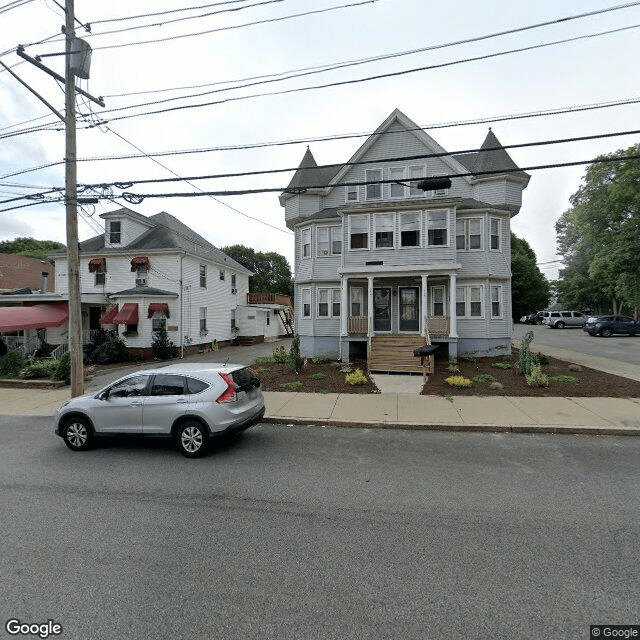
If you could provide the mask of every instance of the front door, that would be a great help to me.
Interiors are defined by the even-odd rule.
[[[399,331],[414,332],[419,332],[419,291],[418,287],[401,287],[399,290],[399,296],[400,300],[399,307]]]
[[[391,331],[391,288],[373,288],[373,303],[374,320],[373,324],[374,332],[387,332]]]

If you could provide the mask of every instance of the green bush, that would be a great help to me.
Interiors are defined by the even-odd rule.
[[[525,375],[528,386],[541,387],[549,387],[549,376],[541,372],[540,365],[536,364],[532,366],[531,373],[527,375]]]
[[[56,367],[53,376],[54,380],[63,380],[69,382],[71,378],[71,356],[70,352],[66,352],[56,363]]]
[[[539,364],[537,358],[534,353],[531,352],[530,348],[530,344],[533,340],[534,335],[532,331],[528,331],[524,336],[518,362],[516,364],[516,372],[521,375],[531,375],[534,367]]]
[[[23,368],[19,373],[19,377],[27,379],[32,379],[51,378],[53,377],[57,367],[57,361],[53,360],[40,360],[32,363]]]
[[[495,362],[497,363],[492,363],[491,367],[505,370],[511,368],[511,364],[508,362]]]
[[[480,383],[491,382],[495,382],[496,380],[494,377],[489,374],[476,374],[473,379],[473,382]]]
[[[275,358],[271,357],[256,357],[255,361],[257,365],[258,364],[272,364],[276,362]]]
[[[321,365],[326,363],[327,361],[327,359],[323,357],[319,356],[317,356],[312,359],[312,362],[317,365]]]
[[[0,371],[0,376],[5,377],[16,377],[25,366],[25,359],[21,351],[14,349],[8,351],[4,362]]]
[[[174,348],[174,344],[168,337],[167,331],[163,326],[160,329],[154,332],[151,347],[154,357],[161,360],[166,360],[173,357]]]
[[[569,370],[570,370],[574,372],[578,372],[582,371],[582,367],[578,365],[573,364],[569,366]]]
[[[259,367],[258,370],[259,373],[265,374],[269,372],[269,369],[264,367]]]
[[[294,382],[283,383],[279,386],[289,391],[298,391],[301,387],[302,389],[303,383],[300,381],[292,381]]]
[[[457,365],[453,364],[449,364],[446,369],[450,372],[455,374],[460,373],[460,370]]]
[[[286,350],[283,346],[281,346],[273,349],[273,356],[272,361],[279,364],[285,364],[288,360],[288,354]]]
[[[494,381],[489,385],[491,389],[496,390],[501,390],[503,389],[503,385],[499,382],[498,381]]]
[[[473,384],[471,380],[462,376],[452,376],[444,380],[451,386],[459,388],[469,388]]]
[[[123,341],[116,335],[112,335],[101,345],[93,351],[87,359],[88,364],[108,364],[126,362],[133,360],[131,355]]]
[[[345,382],[353,386],[362,384],[366,384],[368,381],[368,379],[361,369],[356,369],[356,371],[352,373],[348,373],[345,378]]]
[[[300,339],[298,335],[293,338],[288,358],[288,363],[292,370],[297,374],[301,372],[304,366],[304,362],[301,357],[299,351],[299,343]]]
[[[536,357],[537,358],[537,362],[541,365],[548,365],[550,361],[548,356],[544,354],[540,353],[538,353]]]
[[[312,379],[320,381],[320,380],[324,380],[327,377],[325,373],[321,372],[317,372],[311,375],[311,377]]]
[[[476,356],[470,355],[465,355],[460,358],[460,359],[464,361],[469,363],[473,363],[477,362],[478,358]]]

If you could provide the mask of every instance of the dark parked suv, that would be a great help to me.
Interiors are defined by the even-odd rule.
[[[609,315],[589,316],[583,326],[583,330],[593,336],[598,335],[608,337],[615,333],[620,334],[628,334],[632,336],[640,334],[640,321],[634,321],[631,317]]]

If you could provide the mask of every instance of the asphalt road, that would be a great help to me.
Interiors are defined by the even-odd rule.
[[[533,351],[536,345],[564,348],[589,355],[607,358],[640,366],[640,336],[632,337],[625,335],[617,335],[606,338],[591,336],[583,331],[581,327],[574,328],[554,329],[544,325],[539,326],[514,324],[513,339],[521,340],[528,330],[532,330],[534,334]]]
[[[81,454],[69,452],[44,419],[0,418],[0,637],[9,637],[3,626],[10,617],[34,624],[52,619],[63,626],[63,639],[357,639],[588,638],[589,624],[640,623],[639,541],[640,527],[639,438],[469,434],[260,425],[202,459],[190,461],[164,445],[120,442]]]

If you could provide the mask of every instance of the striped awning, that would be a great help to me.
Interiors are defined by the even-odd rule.
[[[138,310],[138,303],[125,303],[117,314],[113,319],[113,324],[122,324],[126,325],[133,324],[137,324],[139,319]]]
[[[150,303],[148,310],[148,318],[152,318],[153,314],[157,312],[163,312],[168,319],[170,316],[169,308],[167,303]]]
[[[94,258],[89,261],[89,272],[101,272],[106,273],[106,258]]]
[[[100,319],[100,324],[115,324],[114,321],[115,316],[118,314],[118,306],[114,305],[108,309],[104,315]]]
[[[150,267],[149,258],[142,256],[140,257],[136,257],[132,258],[131,263],[131,271],[133,272],[137,271],[138,268],[143,267],[148,271]]]
[[[68,305],[66,302],[57,304],[39,304],[30,306],[0,307],[0,332],[10,332],[23,330],[60,327],[66,323],[69,316]]]

